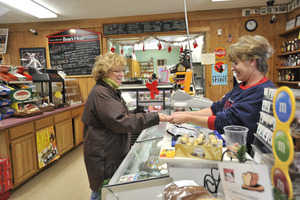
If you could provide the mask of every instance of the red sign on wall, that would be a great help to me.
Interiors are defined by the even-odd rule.
[[[222,47],[218,47],[214,50],[215,56],[217,59],[221,59],[225,57],[226,55],[226,49]]]

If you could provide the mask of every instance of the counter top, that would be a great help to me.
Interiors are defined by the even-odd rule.
[[[41,118],[44,117],[50,116],[55,114],[70,110],[83,106],[86,103],[82,103],[77,105],[65,107],[63,108],[55,109],[54,111],[48,112],[44,112],[43,114],[30,117],[22,118],[15,117],[11,117],[6,119],[0,120],[0,130],[3,130],[12,127],[28,122],[36,120]]]
[[[139,89],[143,90],[147,89],[146,84],[125,84],[119,87],[120,90],[139,90]],[[157,89],[172,89],[173,86],[170,84],[161,84],[159,83],[157,87]]]

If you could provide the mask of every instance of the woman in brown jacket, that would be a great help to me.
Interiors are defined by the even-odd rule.
[[[92,190],[91,200],[99,198],[98,190],[102,182],[106,179],[111,178],[130,149],[130,139],[132,131],[141,131],[146,128],[156,125],[165,120],[166,116],[160,113],[155,112],[151,113],[138,113],[134,114],[129,111],[124,101],[118,88],[121,85],[124,74],[124,68],[126,64],[126,60],[124,57],[114,53],[109,52],[96,57],[92,73],[96,83],[92,89],[85,104],[82,120],[84,124],[83,136],[84,152],[84,159],[89,180],[90,186]]]

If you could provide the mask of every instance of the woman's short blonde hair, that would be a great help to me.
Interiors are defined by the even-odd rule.
[[[100,79],[107,78],[108,74],[109,71],[113,69],[120,68],[124,68],[126,64],[126,59],[125,57],[115,53],[109,52],[98,56],[95,58],[95,62],[92,70],[92,74],[96,82],[97,81]]]
[[[265,74],[268,72],[268,61],[269,59],[272,55],[274,51],[272,46],[269,43],[267,39],[261,36],[257,35],[254,36],[248,35],[239,38],[237,43],[230,46],[229,53],[229,58],[231,62],[241,61],[243,62],[250,59],[256,59],[257,63],[257,67],[259,71]]]

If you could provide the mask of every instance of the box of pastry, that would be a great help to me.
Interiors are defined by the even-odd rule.
[[[202,129],[190,124],[183,124],[179,125],[174,125],[170,127],[166,130],[172,137],[172,146],[175,146],[175,157],[183,157],[199,159],[221,160],[222,154],[223,140],[218,138],[215,132],[208,132]]]
[[[185,134],[181,137],[179,137],[175,145],[175,157],[183,157],[199,159],[217,160],[221,160],[222,155],[222,151],[223,141],[217,138],[217,136],[213,134],[207,136],[202,133],[201,133],[196,137],[192,137],[186,134]]]

